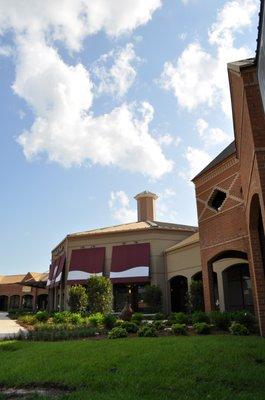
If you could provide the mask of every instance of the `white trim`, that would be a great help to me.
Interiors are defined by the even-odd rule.
[[[75,270],[71,270],[73,271],[69,271],[67,280],[69,281],[74,280],[86,280],[90,278],[92,276],[102,276],[102,272],[98,273],[92,273],[81,271]]]
[[[56,278],[55,282],[59,282],[61,279],[62,273],[59,273],[59,274]]]
[[[140,267],[136,267],[128,269],[123,271],[115,272],[110,272],[110,278],[114,278],[112,279],[119,278],[128,278],[135,277],[133,278],[140,277],[148,277],[149,275],[149,267],[145,266],[138,266]]]

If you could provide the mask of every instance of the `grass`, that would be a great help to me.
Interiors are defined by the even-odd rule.
[[[16,341],[0,342],[0,385],[7,387],[31,385],[65,385],[75,390],[71,393],[62,395],[59,399],[128,400],[162,400],[166,399],[197,400],[211,399],[216,400],[258,400],[265,399],[265,340],[258,337],[234,337],[226,335],[214,336],[171,337],[149,338],[136,338],[112,340],[84,340],[64,342],[23,342]],[[49,399],[43,396],[31,398]]]

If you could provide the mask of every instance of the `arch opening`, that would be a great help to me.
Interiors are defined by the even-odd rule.
[[[188,285],[187,278],[184,276],[176,276],[172,278],[171,278],[170,282],[171,304],[171,311],[174,312],[186,312],[187,310],[186,302],[187,302]]]

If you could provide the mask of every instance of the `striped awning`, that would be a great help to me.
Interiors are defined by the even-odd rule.
[[[148,282],[150,279],[150,243],[140,243],[136,244],[133,244],[114,246],[112,252],[112,257],[110,277],[113,283],[123,283],[144,282]]]
[[[98,248],[80,249],[76,249],[72,251],[67,283],[72,284],[84,284],[92,275],[102,276],[104,267],[105,259],[105,247],[96,247]]]

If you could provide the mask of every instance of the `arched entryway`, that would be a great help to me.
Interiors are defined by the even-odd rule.
[[[29,295],[24,295],[22,298],[22,308],[28,310],[32,310],[33,308],[33,296],[28,294]]]
[[[9,308],[12,309],[19,309],[20,305],[20,296],[18,295],[13,295],[10,297],[10,301]]]
[[[8,296],[4,295],[0,295],[0,311],[7,311],[8,309]]]
[[[253,306],[252,287],[248,263],[239,263],[241,264],[236,264],[229,267],[223,272],[223,279],[225,302],[225,309],[228,311],[247,310],[253,312]]]
[[[37,296],[37,309],[40,310],[46,310],[48,305],[48,294],[42,294]]]
[[[186,310],[187,295],[188,289],[188,285],[187,278],[184,276],[176,276],[172,278],[171,278],[170,282],[171,304],[171,311],[174,312],[181,312],[179,311],[185,312]]]

